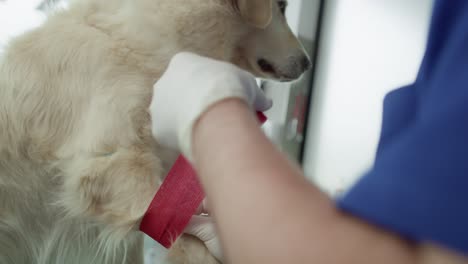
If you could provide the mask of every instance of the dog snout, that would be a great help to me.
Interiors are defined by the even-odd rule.
[[[307,55],[302,55],[298,56],[290,57],[289,61],[285,70],[283,71],[282,78],[284,81],[288,81],[293,80],[298,78],[305,72],[310,69],[311,65],[311,61]]]
[[[268,60],[263,58],[257,60],[257,64],[260,69],[263,73],[281,81],[291,81],[299,78],[306,71],[311,68],[311,62],[309,58],[306,54],[299,54],[301,55],[289,56],[288,55],[287,59],[274,63],[272,60]]]
[[[304,72],[310,69],[311,67],[311,62],[308,56],[302,56],[302,58],[300,60],[300,64],[303,72]]]
[[[291,58],[290,65],[291,71],[299,74],[300,75],[309,69],[310,69],[311,63],[309,57],[305,55],[300,55]]]

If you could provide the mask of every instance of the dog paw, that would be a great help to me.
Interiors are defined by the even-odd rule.
[[[203,242],[196,238],[188,235],[185,235],[178,239],[169,252],[168,257],[168,262],[171,264],[221,264],[208,250],[205,246]]]

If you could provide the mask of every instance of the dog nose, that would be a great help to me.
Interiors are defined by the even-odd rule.
[[[311,66],[311,62],[310,59],[306,56],[302,57],[302,58],[300,63],[303,70],[304,71],[305,71],[309,70]]]

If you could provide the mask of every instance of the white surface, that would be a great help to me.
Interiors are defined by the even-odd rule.
[[[366,0],[354,1],[326,0],[325,18],[312,107],[309,124],[304,170],[307,176],[332,195],[341,189],[345,189],[355,182],[372,164],[380,130],[383,97],[390,90],[410,83],[414,81],[424,51],[432,6],[432,0]]]
[[[300,19],[300,15],[302,3],[304,0],[290,0],[288,2],[288,7],[286,11],[286,16],[289,24],[292,30],[295,34],[297,34],[299,30]],[[306,1],[311,1],[309,0],[305,0]]]
[[[9,39],[30,29],[41,24],[45,17],[42,13],[34,9],[42,2],[39,0],[9,0],[5,2],[0,2],[0,52]]]

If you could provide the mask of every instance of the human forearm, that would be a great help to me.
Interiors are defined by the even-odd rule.
[[[174,57],[165,73],[154,87],[154,96],[150,107],[153,135],[159,143],[170,148],[177,148],[194,161],[218,222],[228,259],[235,263],[348,263],[352,264],[383,263],[458,263],[446,256],[456,256],[437,247],[423,247],[406,242],[399,237],[337,210],[333,202],[305,180],[300,170],[286,159],[264,136],[250,109],[265,111],[272,105],[256,84],[253,76],[232,65],[188,53],[181,53]],[[210,248],[205,235],[207,229],[189,225],[187,232],[198,237]]]
[[[374,230],[367,225],[343,215],[335,209],[333,202],[316,188],[305,180],[300,170],[286,159],[268,140],[263,134],[249,109],[241,101],[231,100],[219,104],[202,116],[194,129],[194,154],[197,168],[206,189],[211,206],[220,227],[220,236],[225,246],[225,255],[234,263],[307,263],[314,259],[318,263],[338,263],[342,257],[345,263],[376,263],[383,263],[386,260],[367,258],[374,253],[381,256],[392,252],[391,260],[400,263],[412,259],[410,246],[388,234]],[[367,250],[377,249],[369,255]],[[334,254],[336,249],[343,254]],[[346,250],[353,248],[353,253]],[[386,247],[381,249],[380,244]]]

